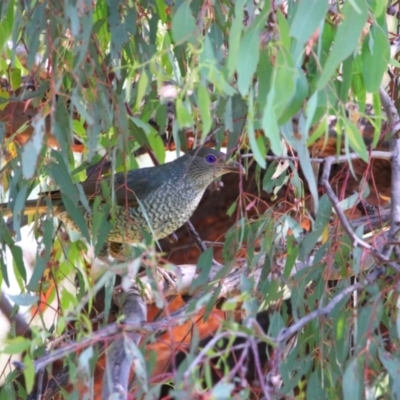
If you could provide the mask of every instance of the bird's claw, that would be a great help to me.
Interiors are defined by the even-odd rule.
[[[176,283],[178,279],[178,277],[176,273],[172,271],[168,270],[165,269],[160,267],[156,267],[156,272],[160,277],[164,279],[164,284],[165,282],[170,285],[176,289],[177,288]]]
[[[155,273],[151,276],[153,277],[153,281],[157,287],[159,291],[163,292],[172,286],[177,291],[177,285],[178,277],[176,273],[172,271],[159,267],[155,267]],[[154,287],[151,283],[150,285],[145,285],[144,292],[144,296],[148,299],[154,299]]]

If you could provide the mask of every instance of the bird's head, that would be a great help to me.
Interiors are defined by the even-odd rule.
[[[219,151],[212,149],[203,147],[192,150],[185,155],[189,168],[189,174],[198,182],[206,186],[208,186],[212,181],[218,177],[231,172],[237,173],[245,171],[241,164],[232,160],[228,160],[225,154]]]

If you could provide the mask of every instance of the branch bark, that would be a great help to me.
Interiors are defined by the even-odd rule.
[[[400,125],[400,119],[394,103],[386,91],[382,88],[380,88],[380,97],[383,108],[387,116],[389,127],[392,131],[392,135],[390,143],[390,150],[392,154],[391,164],[392,168],[391,185],[391,224],[389,234],[389,243],[384,250],[383,255],[388,258],[391,255],[394,243],[398,242],[397,236],[398,237],[400,226],[400,131],[399,133]]]
[[[136,358],[129,351],[129,345],[134,345],[138,346],[142,336],[139,332],[132,332],[124,332],[124,334],[116,337],[106,351],[106,367],[103,379],[103,387],[102,398],[106,400],[110,398],[122,400],[128,398],[128,386],[130,373]],[[114,302],[121,308],[125,324],[136,326],[145,323],[147,316],[147,309],[142,297],[137,287],[135,286],[125,293],[120,290],[114,291]]]

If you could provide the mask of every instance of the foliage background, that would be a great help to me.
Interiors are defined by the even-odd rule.
[[[250,195],[241,187],[239,197],[228,206],[237,223],[226,229],[225,244],[219,259],[226,268],[224,278],[229,277],[232,265],[240,264],[240,277],[223,307],[226,321],[216,328],[214,345],[225,337],[245,337],[245,359],[264,360],[265,364],[257,363],[253,382],[221,348],[211,346],[198,358],[196,351],[201,335],[192,334],[187,364],[173,367],[168,379],[177,396],[248,397],[265,398],[305,395],[310,398],[398,398],[399,342],[397,264],[387,260],[397,258],[378,240],[360,241],[367,225],[359,225],[354,233],[343,227],[344,209],[353,210],[360,198],[375,194],[375,203],[391,190],[385,183],[392,171],[387,160],[375,169],[359,161],[372,165],[373,149],[388,150],[383,141],[391,140],[391,149],[397,149],[396,118],[398,94],[397,32],[388,31],[388,16],[399,12],[397,2],[377,0],[201,1],[11,1],[0,2],[0,73],[3,77],[1,93],[2,188],[13,212],[12,222],[0,224],[3,251],[0,256],[2,289],[6,294],[11,279],[5,255],[11,253],[19,294],[8,298],[17,306],[34,307],[39,316],[48,304],[57,298],[57,316],[50,327],[29,325],[29,336],[11,329],[3,353],[24,355],[23,383],[12,383],[17,373],[4,369],[5,383],[0,393],[22,396],[32,391],[39,371],[33,360],[45,356],[44,347],[74,325],[73,343],[77,345],[63,361],[74,384],[83,370],[85,396],[94,397],[99,379],[94,368],[100,355],[95,330],[108,324],[115,270],[111,269],[92,279],[85,265],[86,238],[94,237],[95,252],[100,248],[104,226],[100,224],[87,232],[79,205],[89,206],[78,183],[87,178],[87,168],[107,156],[116,172],[138,167],[136,155],[144,150],[163,164],[168,141],[185,150],[188,145],[207,143],[226,146],[229,154],[238,154],[258,186]],[[32,225],[38,248],[32,272],[10,233],[9,226],[19,236],[25,199],[39,189],[59,187],[68,210],[82,230],[82,236],[64,236],[50,217]],[[129,388],[135,397],[158,398],[161,384],[150,381],[157,359],[149,354],[150,345],[139,348],[127,333],[123,341],[133,356],[136,373]],[[335,188],[338,199],[324,193],[319,181],[326,156],[343,155],[348,159],[353,158],[348,176],[356,175],[356,195],[347,188],[342,174]],[[215,308],[219,287],[204,286],[213,261],[210,249],[196,261],[203,271],[196,283],[203,291],[181,310],[183,320],[206,304],[204,320]],[[148,264],[157,265],[160,257],[150,239],[133,254],[134,261],[146,255]],[[104,315],[98,327],[90,319],[94,298],[104,288]],[[396,214],[392,214],[389,242],[397,242]],[[214,359],[222,372],[217,379],[211,374]],[[293,322],[297,328],[289,339],[284,328]],[[87,338],[94,340],[81,354],[76,352]],[[256,323],[256,315],[268,308],[267,318]],[[146,343],[158,342],[156,332],[145,338]],[[263,193],[269,193],[267,207],[260,206]],[[162,94],[172,81],[174,96]],[[67,277],[75,292],[60,285]],[[283,170],[273,161],[281,156],[285,161]],[[69,388],[78,398],[82,386]],[[235,322],[235,310],[240,309],[240,323]],[[267,361],[261,344],[269,345]],[[232,350],[233,340],[223,345]],[[160,296],[157,305],[166,308]],[[101,218],[94,206],[94,218]]]

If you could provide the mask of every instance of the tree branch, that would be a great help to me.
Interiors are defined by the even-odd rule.
[[[115,399],[120,399],[122,400],[127,398],[129,378],[132,365],[134,362],[134,356],[128,352],[127,339],[138,346],[142,336],[139,332],[131,332],[115,338],[106,351],[106,367],[103,379],[103,387],[102,398],[107,399],[111,396]],[[124,323],[137,326],[145,323],[147,316],[147,308],[138,289],[135,285],[126,292],[119,290],[114,291],[114,301],[121,308],[124,318]]]
[[[393,248],[393,243],[398,242],[397,238],[399,234],[400,224],[400,147],[400,135],[399,131],[400,125],[400,119],[395,104],[387,93],[383,88],[380,88],[380,95],[382,106],[387,116],[389,127],[392,131],[392,135],[390,143],[390,150],[392,154],[391,164],[392,168],[391,185],[391,224],[389,234],[389,245],[384,250],[383,254],[385,257],[389,257]]]
[[[347,234],[353,242],[354,246],[363,248],[371,252],[379,261],[387,263],[389,265],[398,272],[400,272],[400,266],[396,263],[390,260],[388,256],[377,250],[377,249],[358,237],[355,233],[339,204],[339,200],[336,195],[330,184],[329,180],[332,164],[337,163],[337,157],[333,156],[325,158],[325,162],[321,182],[324,187],[329,198],[336,212],[343,227]]]

